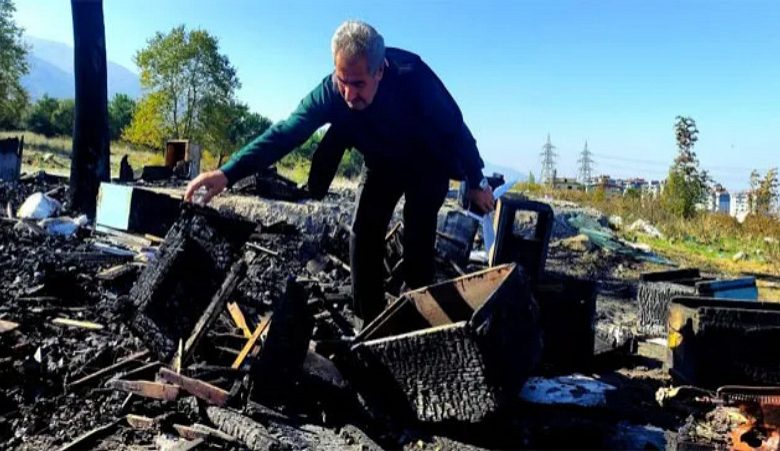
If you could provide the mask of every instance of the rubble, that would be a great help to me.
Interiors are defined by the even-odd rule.
[[[777,394],[761,391],[774,382],[774,307],[751,301],[707,301],[670,298],[671,309],[683,319],[666,345],[679,359],[667,362],[666,347],[643,340],[635,296],[648,263],[600,246],[579,253],[559,244],[558,216],[519,222],[516,214],[507,214],[496,241],[508,264],[489,267],[481,233],[452,204],[443,210],[437,241],[437,284],[403,293],[397,268],[403,256],[403,225],[395,218],[386,238],[387,311],[363,329],[351,311],[347,239],[353,193],[328,193],[323,200],[260,200],[233,193],[215,198],[214,209],[176,203],[161,208],[176,214],[156,231],[149,228],[154,219],[134,197],[141,191],[176,198],[183,188],[171,179],[154,186],[118,185],[131,199],[123,204],[127,218],[140,214],[147,219],[116,228],[100,217],[97,230],[86,224],[77,228],[70,238],[46,233],[36,222],[7,218],[0,223],[0,447],[20,449],[134,449],[158,446],[219,449],[311,449],[660,448],[677,444],[774,443],[771,402]],[[12,211],[33,193],[45,193],[62,204],[62,214],[71,215],[62,178],[40,174],[23,176],[13,185],[0,182],[0,204]],[[654,394],[674,381],[664,366],[671,364],[674,377],[709,388],[659,405]],[[751,288],[741,280],[706,279],[695,295],[723,295]],[[733,405],[752,406],[738,421],[723,423],[710,413]],[[534,246],[506,246],[501,239],[517,237],[536,241]],[[552,388],[574,398],[562,403],[545,387]],[[759,386],[716,389],[725,382]],[[694,432],[708,427],[715,431],[708,438]],[[686,328],[690,317],[706,328]],[[698,372],[685,379],[688,363]],[[484,260],[469,258],[483,252]]]

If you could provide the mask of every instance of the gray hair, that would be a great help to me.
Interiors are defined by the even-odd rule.
[[[366,23],[361,21],[346,21],[338,27],[332,38],[331,44],[334,61],[338,52],[348,58],[366,57],[369,71],[372,75],[384,64],[385,50],[384,39],[373,27]]]

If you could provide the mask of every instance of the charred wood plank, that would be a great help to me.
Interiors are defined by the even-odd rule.
[[[229,398],[229,392],[208,383],[181,375],[163,367],[159,371],[158,376],[165,381],[180,387],[185,391],[198,398],[206,401],[212,404],[220,406],[224,406],[227,402]]]
[[[76,380],[66,385],[66,390],[70,391],[82,386],[87,385],[113,373],[131,364],[148,356],[149,352],[147,351],[142,351],[130,355],[117,361],[116,363]]]
[[[64,451],[89,449],[94,442],[110,435],[118,428],[123,419],[119,418],[112,422],[88,431],[69,443],[59,448],[59,451]]]
[[[180,387],[176,385],[166,384],[158,382],[139,380],[125,380],[113,379],[106,383],[107,387],[149,398],[171,401],[177,399],[180,391]]]

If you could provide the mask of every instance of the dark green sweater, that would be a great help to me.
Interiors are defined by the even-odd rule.
[[[388,63],[373,102],[363,111],[352,111],[338,92],[331,73],[303,99],[296,110],[285,120],[277,123],[238,151],[222,168],[230,184],[276,162],[305,141],[319,128],[328,123],[343,130],[350,145],[363,153],[367,167],[372,170],[386,168],[392,170],[408,168],[410,164],[421,165],[423,170],[442,171],[452,179],[467,179],[472,186],[477,186],[482,177],[482,162],[473,137],[464,122],[460,109],[443,84],[429,67],[415,54],[398,49],[389,48],[385,51]]]

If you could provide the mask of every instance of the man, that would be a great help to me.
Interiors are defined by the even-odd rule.
[[[383,281],[384,236],[398,200],[404,194],[404,260],[402,268],[404,280],[410,289],[432,283],[434,275],[434,251],[437,214],[447,194],[450,178],[465,179],[471,188],[467,197],[479,209],[490,212],[494,205],[492,193],[481,171],[483,165],[474,139],[465,124],[458,106],[434,73],[417,55],[399,49],[385,48],[382,36],[370,25],[357,21],[347,21],[337,29],[331,41],[335,70],[306,96],[288,119],[278,123],[243,148],[221,169],[202,174],[188,185],[184,200],[191,200],[196,190],[205,188],[204,203],[238,180],[272,164],[301,144],[323,125],[331,124],[314,156],[309,183],[326,191],[344,148],[354,147],[364,155],[365,165],[353,220],[350,244],[350,262],[355,313],[367,323],[385,308]]]

